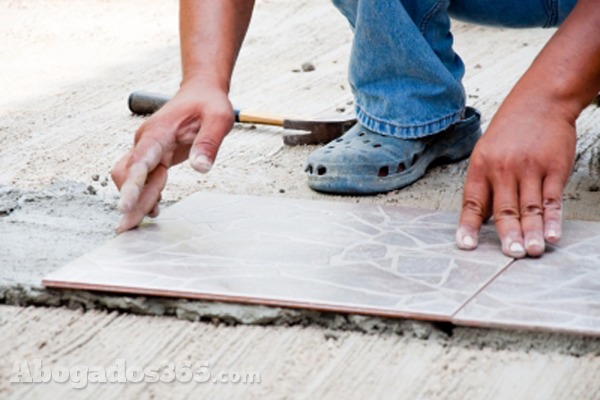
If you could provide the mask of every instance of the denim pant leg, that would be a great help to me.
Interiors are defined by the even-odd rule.
[[[559,26],[569,14],[578,0],[459,0],[451,0],[449,11],[451,16],[457,19],[477,24],[515,28],[528,28],[541,27],[546,28]]]
[[[465,104],[465,96],[461,81],[464,74],[464,66],[460,58],[452,49],[453,40],[450,30],[450,12],[455,17],[472,22],[513,27],[554,26],[560,24],[572,9],[577,0],[339,0],[332,1],[345,16],[355,31],[349,67],[349,81],[356,99],[356,110],[359,121],[368,128],[379,133],[405,138],[416,138],[430,135],[443,130],[459,119]]]
[[[357,117],[362,124],[375,132],[406,138],[424,137],[441,131],[460,119],[465,105],[465,95],[461,82],[464,72],[464,65],[452,49],[453,38],[450,33],[450,19],[448,14],[449,0],[334,0],[333,2],[348,19],[355,32],[349,67],[349,81],[355,97]]]

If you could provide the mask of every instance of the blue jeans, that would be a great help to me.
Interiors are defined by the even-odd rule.
[[[354,31],[354,35],[349,68],[349,81],[355,96],[357,117],[362,124],[373,131],[403,138],[419,138],[440,132],[459,120],[465,106],[465,92],[461,82],[465,71],[463,62],[453,49],[453,38],[451,33],[450,17],[476,23],[519,28],[526,27],[551,27],[559,25],[571,11],[577,0],[333,0],[334,4],[347,18]]]

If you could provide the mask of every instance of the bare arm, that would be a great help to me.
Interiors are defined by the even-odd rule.
[[[472,155],[464,190],[462,211],[457,234],[457,245],[465,250],[477,247],[477,236],[483,221],[493,215],[504,253],[512,257],[541,256],[545,249],[545,242],[557,243],[561,237],[562,195],[573,165],[576,141],[575,123],[578,116],[600,90],[600,3],[596,0],[580,0],[573,11],[544,48],[508,96],[494,117],[486,133],[477,145]]]
[[[597,94],[600,88],[600,3],[596,0],[580,0],[572,12],[541,52],[531,66],[511,92],[510,97],[522,96],[535,97],[544,97],[549,101],[563,108],[567,117],[574,121],[583,109],[589,105]]]
[[[118,233],[130,229],[138,225],[146,215],[156,216],[161,193],[167,181],[167,168],[189,159],[193,169],[204,173],[210,170],[222,141],[232,127],[234,119],[232,107],[228,99],[229,86],[234,65],[250,20],[254,4],[254,0],[180,0],[180,33],[182,65],[182,81],[176,96],[137,129],[133,147],[116,165],[112,173],[113,179],[121,192],[119,208],[123,216],[117,228]]]
[[[180,38],[183,82],[193,81],[197,79],[203,80],[207,79],[222,85],[222,89],[227,91],[236,59],[249,24],[255,0],[180,0]]]

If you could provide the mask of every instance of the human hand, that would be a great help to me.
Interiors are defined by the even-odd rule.
[[[521,258],[527,256],[541,257],[545,250],[545,242],[556,244],[561,236],[562,210],[562,195],[573,165],[576,145],[575,119],[554,100],[520,95],[508,98],[493,119],[488,129],[476,146],[471,157],[464,188],[462,208],[456,239],[459,248],[469,250],[477,247],[479,230],[483,222],[492,216],[501,242],[503,253],[510,257]]]
[[[136,133],[132,149],[119,160],[112,171],[112,178],[121,193],[118,209],[123,215],[116,229],[118,234],[137,226],[145,216],[156,217],[159,212],[158,203],[167,180],[167,168],[189,159],[192,167],[198,172],[205,173],[211,169],[222,140],[231,129],[234,121],[233,109],[228,99],[226,91],[209,84],[191,84],[183,84],[177,94],[155,114],[140,126]]]

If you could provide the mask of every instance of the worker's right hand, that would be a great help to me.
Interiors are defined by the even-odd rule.
[[[176,95],[138,129],[136,133],[133,146],[117,163],[112,172],[112,177],[121,194],[118,209],[123,215],[117,227],[118,234],[137,226],[146,215],[153,217],[158,215],[158,203],[167,180],[167,168],[189,159],[192,167],[198,172],[205,173],[211,169],[222,140],[232,128],[234,121],[233,109],[228,99],[226,91],[209,83],[183,83]]]

